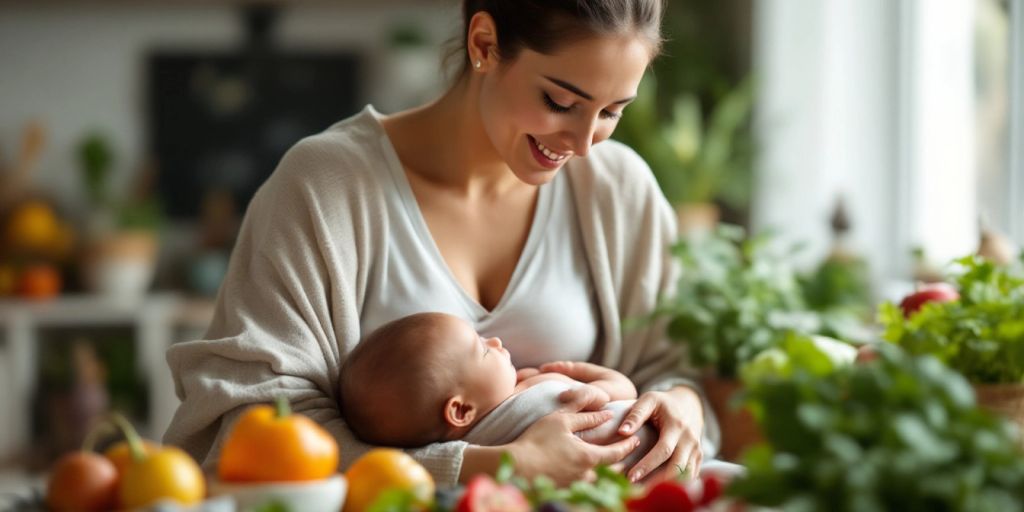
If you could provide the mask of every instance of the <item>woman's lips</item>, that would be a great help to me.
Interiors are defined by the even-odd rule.
[[[566,161],[567,157],[564,157],[559,160],[552,160],[545,155],[538,146],[537,140],[533,137],[528,135],[529,146],[536,161],[543,167],[550,169],[557,169]]]

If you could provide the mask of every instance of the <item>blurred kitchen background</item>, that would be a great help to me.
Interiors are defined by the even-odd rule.
[[[163,356],[168,345],[202,336],[246,203],[289,146],[370,104],[388,113],[427,101],[443,90],[442,57],[445,41],[459,34],[459,2],[452,0],[134,1],[120,0],[0,0],[0,475],[35,471],[80,444],[91,419],[112,408],[127,413],[148,437],[159,439],[177,403]],[[865,307],[901,294],[918,281],[932,280],[952,258],[981,249],[994,256],[1013,255],[1024,239],[1024,0],[670,0],[664,28],[670,41],[614,135],[647,158],[687,233],[707,232],[720,221],[774,234],[774,242],[801,246],[792,256],[810,296],[825,306],[846,300]]]

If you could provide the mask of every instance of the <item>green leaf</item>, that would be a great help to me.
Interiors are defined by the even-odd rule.
[[[499,483],[508,483],[514,474],[514,458],[507,452],[502,452],[500,459],[499,466],[496,472],[495,480]]]

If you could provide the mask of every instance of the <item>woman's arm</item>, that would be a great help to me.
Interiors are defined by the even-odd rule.
[[[308,416],[331,432],[340,444],[342,471],[371,447],[356,440],[343,421],[337,406],[338,377],[343,359],[360,338],[359,312],[368,277],[368,267],[360,261],[372,261],[383,242],[377,238],[384,231],[383,216],[372,214],[380,198],[379,189],[368,183],[364,166],[325,133],[300,143],[290,151],[250,203],[218,298],[213,321],[203,340],[174,344],[166,354],[180,402],[164,441],[182,447],[209,469],[216,467],[221,443],[238,414],[252,404],[272,402],[276,395],[290,400],[294,411]],[[433,476],[439,487],[456,485],[465,443],[456,441],[409,451]]]

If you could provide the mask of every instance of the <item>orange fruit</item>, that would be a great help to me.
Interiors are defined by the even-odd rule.
[[[283,398],[278,400],[277,408],[266,405],[253,406],[246,410],[233,427],[222,449],[218,465],[218,477],[226,482],[265,482],[308,481],[324,479],[337,472],[339,460],[339,447],[332,435],[311,419],[301,414],[292,414]]]
[[[62,284],[61,277],[57,269],[51,265],[43,264],[36,264],[25,268],[22,272],[18,280],[17,292],[20,297],[36,300],[44,300],[52,298],[58,295],[61,289]]]
[[[16,290],[17,282],[17,274],[12,266],[0,264],[0,297],[13,295]]]
[[[59,236],[60,224],[56,214],[45,202],[33,200],[25,203],[15,209],[12,213],[8,222],[6,232],[7,240],[15,250],[32,251],[46,251],[51,247],[53,240]]]
[[[397,449],[377,448],[369,451],[356,461],[345,474],[349,488],[343,512],[358,512],[367,510],[383,491],[391,489],[409,490],[423,503],[428,503],[433,499],[435,484],[429,472],[409,455]]]

